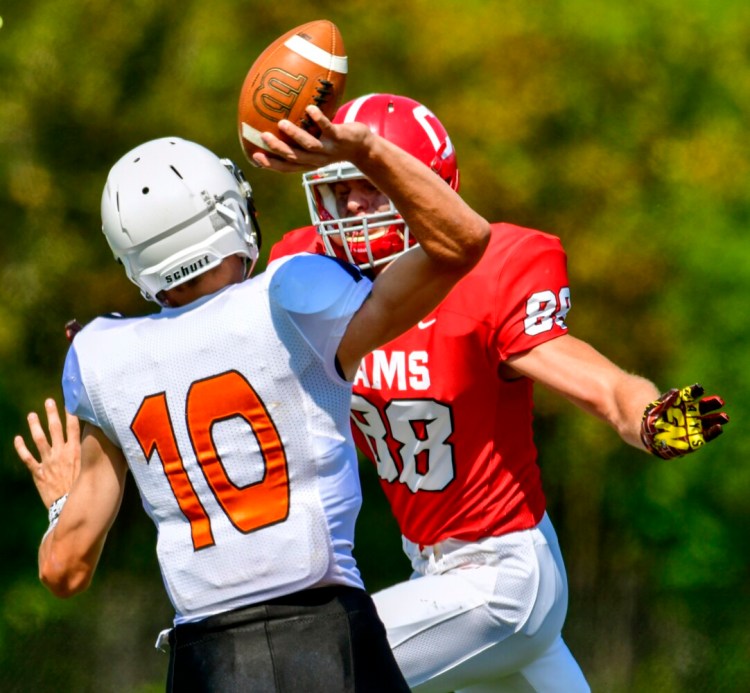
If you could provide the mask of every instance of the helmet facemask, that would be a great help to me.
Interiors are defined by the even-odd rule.
[[[312,221],[324,244],[326,254],[344,259],[363,269],[371,269],[385,265],[403,253],[416,242],[409,232],[408,227],[390,200],[388,209],[354,216],[344,216],[339,214],[332,185],[339,182],[367,179],[356,167],[347,162],[333,164],[303,175],[303,184]]]
[[[311,219],[322,239],[327,253],[352,262],[363,269],[378,268],[388,263],[417,243],[402,218],[391,203],[389,211],[344,218],[337,211],[336,201],[331,185],[337,182],[365,178],[359,170],[349,162],[326,166],[302,176]],[[367,94],[341,106],[333,119],[334,124],[357,122],[365,124],[375,133],[412,155],[430,168],[455,191],[459,189],[459,174],[455,150],[444,126],[427,107],[408,97],[389,94]]]

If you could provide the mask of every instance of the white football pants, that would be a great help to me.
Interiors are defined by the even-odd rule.
[[[562,639],[561,630],[566,616],[568,592],[565,568],[554,528],[546,514],[535,528],[472,542],[450,540],[422,549],[404,539],[404,548],[415,570],[411,579],[372,595],[380,616],[387,628],[389,641],[404,674],[412,689],[421,693],[445,693],[456,690],[465,693],[513,692],[588,693],[590,689],[578,665]]]

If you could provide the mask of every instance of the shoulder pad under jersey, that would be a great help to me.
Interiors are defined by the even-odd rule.
[[[269,291],[272,299],[289,312],[300,314],[318,314],[326,312],[340,300],[351,287],[353,283],[364,281],[369,282],[355,266],[335,258],[320,255],[303,254],[290,257],[281,267],[276,270],[271,280]]]

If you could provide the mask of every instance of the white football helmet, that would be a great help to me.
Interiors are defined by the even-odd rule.
[[[365,178],[352,163],[343,162],[326,166],[303,175],[303,184],[312,221],[323,241],[327,254],[345,259],[363,269],[374,268],[388,263],[417,242],[391,202],[389,210],[352,217],[341,217],[338,212],[332,184],[343,181]],[[389,94],[369,94],[342,105],[333,119],[334,123],[363,122],[374,132],[413,155],[432,169],[456,191],[460,185],[456,154],[446,129],[433,113],[423,105],[410,98]]]
[[[156,295],[195,277],[216,266],[226,257],[237,253],[245,257],[249,276],[257,259],[260,241],[251,188],[239,168],[227,159],[221,159],[201,145],[176,137],[167,137],[146,142],[123,156],[111,169],[103,192],[101,208],[103,232],[115,256],[124,266],[128,278],[138,286],[146,299],[160,303]]]

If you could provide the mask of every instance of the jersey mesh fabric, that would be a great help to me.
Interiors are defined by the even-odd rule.
[[[348,420],[351,387],[337,376],[332,377],[336,339],[369,291],[328,260],[317,257],[317,272],[309,278],[325,283],[328,276],[346,285],[339,300],[348,307],[315,324],[318,334],[303,335],[292,314],[269,296],[270,271],[185,307],[142,318],[122,320],[98,319],[76,336],[74,344],[81,380],[102,430],[123,449],[147,510],[158,527],[157,551],[165,585],[176,610],[177,624],[322,584],[363,585],[351,554],[354,523],[360,504],[360,491]],[[69,383],[64,382],[67,406],[75,408]]]

